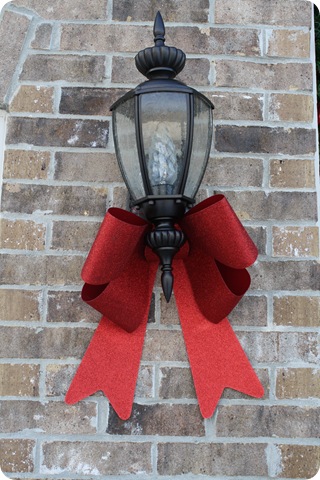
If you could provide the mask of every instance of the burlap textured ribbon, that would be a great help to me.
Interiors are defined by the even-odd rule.
[[[212,415],[225,387],[259,398],[263,395],[263,387],[250,364],[226,317],[237,304],[249,287],[251,278],[246,270],[257,258],[257,249],[224,196],[216,195],[207,199],[191,209],[179,224],[189,240],[173,260],[174,278],[174,292],[201,413],[206,419]],[[82,293],[83,300],[100,312],[103,316],[66,395],[66,402],[72,404],[100,390],[106,395],[120,418],[127,419],[131,413],[155,277],[158,266],[158,257],[145,245],[144,238],[151,225],[130,212],[111,207],[106,215],[83,268],[82,277],[85,282]]]

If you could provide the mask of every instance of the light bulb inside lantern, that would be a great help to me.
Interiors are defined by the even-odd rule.
[[[152,140],[151,146],[149,150],[149,163],[148,161],[149,176],[154,194],[162,195],[164,194],[169,195],[173,193],[174,183],[176,182],[178,175],[178,164],[175,145],[170,136],[167,126],[161,123],[157,128]]]

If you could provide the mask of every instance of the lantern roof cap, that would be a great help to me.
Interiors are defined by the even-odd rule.
[[[186,59],[185,53],[181,50],[174,47],[165,45],[165,26],[160,12],[158,11],[155,18],[153,31],[154,35],[154,40],[155,46],[139,51],[135,58],[136,67],[141,73],[149,79],[162,78],[166,79],[173,78],[181,72],[184,67]]]

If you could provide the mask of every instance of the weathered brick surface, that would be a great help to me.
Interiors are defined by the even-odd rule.
[[[313,118],[313,113],[314,107],[312,95],[272,94],[269,100],[269,119],[273,121],[307,122],[311,123]]]
[[[277,372],[276,392],[277,398],[282,399],[307,398],[320,398],[320,369],[302,368],[287,368],[285,369],[278,369]]]
[[[319,278],[320,266],[318,262],[314,261],[283,261],[279,260],[278,262],[260,262],[256,264],[250,269],[253,289],[272,290],[312,290],[316,291],[319,290]]]
[[[40,320],[40,310],[39,306],[40,296],[40,291],[11,289],[7,288],[5,289],[0,289],[0,309],[1,315],[0,319],[7,321],[11,320],[16,321],[36,321]]]
[[[88,306],[81,299],[81,291],[59,291],[49,290],[48,295],[48,307],[47,322],[64,322],[97,323],[101,316],[101,314]]]
[[[42,23],[38,25],[36,29],[34,38],[31,44],[31,47],[35,49],[48,50],[50,49],[51,40],[52,36],[52,25],[49,23]]]
[[[0,396],[28,396],[35,397],[39,395],[39,365],[25,364],[0,364]]]
[[[319,242],[318,227],[273,227],[273,255],[276,256],[299,257],[318,256],[319,252]]]
[[[31,221],[17,220],[13,221],[2,219],[0,219],[0,248],[30,250],[43,250],[45,247],[45,234],[46,230],[44,225]]]
[[[152,472],[151,461],[151,443],[111,442],[91,442],[92,448],[88,448],[87,442],[73,442],[62,441],[58,442],[45,443],[43,446],[43,463],[41,467],[41,472],[45,474],[55,473],[57,468],[61,471],[66,471],[76,474],[83,474],[83,472],[90,475],[116,475],[139,474],[144,471],[147,474]]]
[[[230,476],[237,475],[245,476],[250,475],[267,475],[266,448],[266,444],[243,444],[239,443],[227,444],[220,444],[210,443],[197,445],[185,443],[159,443],[158,468],[161,475],[170,475],[193,474],[198,476],[205,475],[226,475]]]
[[[96,222],[75,222],[58,221],[53,223],[52,242],[52,248],[59,250],[72,250],[88,252],[98,231],[100,224]]]
[[[129,89],[112,88],[108,89],[102,88],[92,88],[71,87],[62,89],[61,99],[59,109],[60,113],[78,115],[101,115],[105,116],[110,115],[110,108],[114,102],[126,93]]]
[[[252,158],[222,157],[216,156],[210,158],[208,164],[203,180],[205,185],[233,186],[243,186],[247,187],[254,186],[258,187],[262,185],[263,173],[263,166],[261,160]]]
[[[306,479],[315,477],[319,471],[320,461],[320,448],[318,445],[314,446],[310,445],[276,445],[281,454],[281,472],[279,476],[281,478],[306,478]]]
[[[35,440],[19,439],[0,439],[0,448],[1,468],[2,472],[14,473],[19,472],[23,473],[30,472],[34,472],[34,456],[33,452],[35,445]]]
[[[103,148],[107,146],[109,134],[109,122],[101,120],[84,120],[80,119],[76,120],[71,119],[31,118],[11,117],[8,123],[7,144],[20,143],[24,143],[39,146],[78,147],[88,147]]]
[[[95,433],[96,406],[94,402],[86,403],[81,403],[71,406],[67,405],[63,402],[55,402],[51,401],[45,404],[35,401],[18,400],[14,401],[8,401],[2,400],[0,404],[1,418],[0,423],[2,433],[13,432],[19,432],[28,429],[32,430],[41,429],[44,433],[61,434],[65,433],[84,434]]]
[[[230,321],[233,326],[267,326],[267,301],[266,297],[262,296],[249,296],[247,295],[242,298],[240,302],[235,308],[229,315],[228,317]]]
[[[106,9],[108,0],[90,0],[84,4],[80,4],[77,0],[69,0],[67,3],[60,0],[54,2],[51,8],[48,8],[47,5],[37,0],[14,0],[14,5],[21,7],[25,7],[34,11],[43,18],[48,19],[61,20],[68,19],[78,20],[76,19],[91,20],[102,19],[103,21],[106,17]]]
[[[146,335],[142,359],[146,361],[152,360],[161,361],[186,361],[187,357],[184,343],[181,331],[173,331],[161,330],[157,331],[149,330]]]
[[[233,120],[263,120],[263,96],[260,94],[256,94],[251,92],[244,94],[245,93],[223,91],[225,92],[204,92],[205,95],[211,100],[215,107],[214,114],[214,119]]]
[[[121,434],[152,435],[178,436],[182,435],[199,437],[205,435],[204,423],[197,405],[171,405],[167,404],[149,405],[144,405],[134,404],[133,410],[129,420],[124,421],[119,418],[112,408],[110,412],[107,429],[107,433],[121,435]]]
[[[10,112],[21,112],[44,113],[53,113],[53,100],[54,92],[53,88],[49,87],[34,86],[30,86],[22,85],[10,105]]]
[[[114,154],[105,153],[96,152],[98,153],[82,153],[58,152],[55,156],[55,179],[64,181],[107,182],[122,182],[123,180],[121,176],[119,167]]]
[[[296,30],[275,30],[267,32],[267,55],[274,57],[281,57],[304,58],[309,58],[310,54],[310,33],[308,32]]]
[[[48,175],[48,171],[50,163],[50,153],[45,151],[40,151],[18,150],[15,149],[11,150],[6,150],[4,161],[4,170],[3,175],[5,179],[15,178],[18,179],[46,179]]]
[[[313,162],[308,160],[292,160],[284,159],[282,160],[271,160],[270,165],[270,186],[278,188],[314,188],[315,184],[315,175]]]
[[[318,327],[320,323],[320,297],[316,296],[312,297],[308,296],[274,296],[274,321],[276,325]]]

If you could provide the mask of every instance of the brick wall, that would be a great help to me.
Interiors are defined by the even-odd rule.
[[[0,34],[0,103],[7,112],[7,132],[3,171],[1,233],[0,344],[0,390],[1,400],[0,467],[12,478],[48,479],[123,478],[155,479],[192,478],[228,479],[311,478],[320,466],[318,329],[320,314],[317,211],[318,164],[315,103],[314,41],[312,34],[312,3],[302,0],[228,0],[168,1],[98,0],[78,1],[14,0],[1,12]],[[256,400],[227,389],[213,418],[203,421],[198,408],[174,301],[167,306],[156,283],[132,418],[125,422],[119,420],[103,395],[98,394],[72,407],[63,402],[68,385],[97,325],[99,316],[80,301],[80,270],[106,209],[112,205],[127,208],[128,197],[115,160],[111,131],[109,107],[123,92],[143,80],[135,68],[133,58],[138,50],[152,44],[152,22],[159,7],[167,26],[167,42],[185,50],[189,59],[181,79],[205,93],[215,104],[215,137],[209,164],[199,195],[199,200],[219,191],[224,192],[260,249],[259,261],[251,268],[252,288],[230,316],[231,323],[265,387],[265,398]]]

